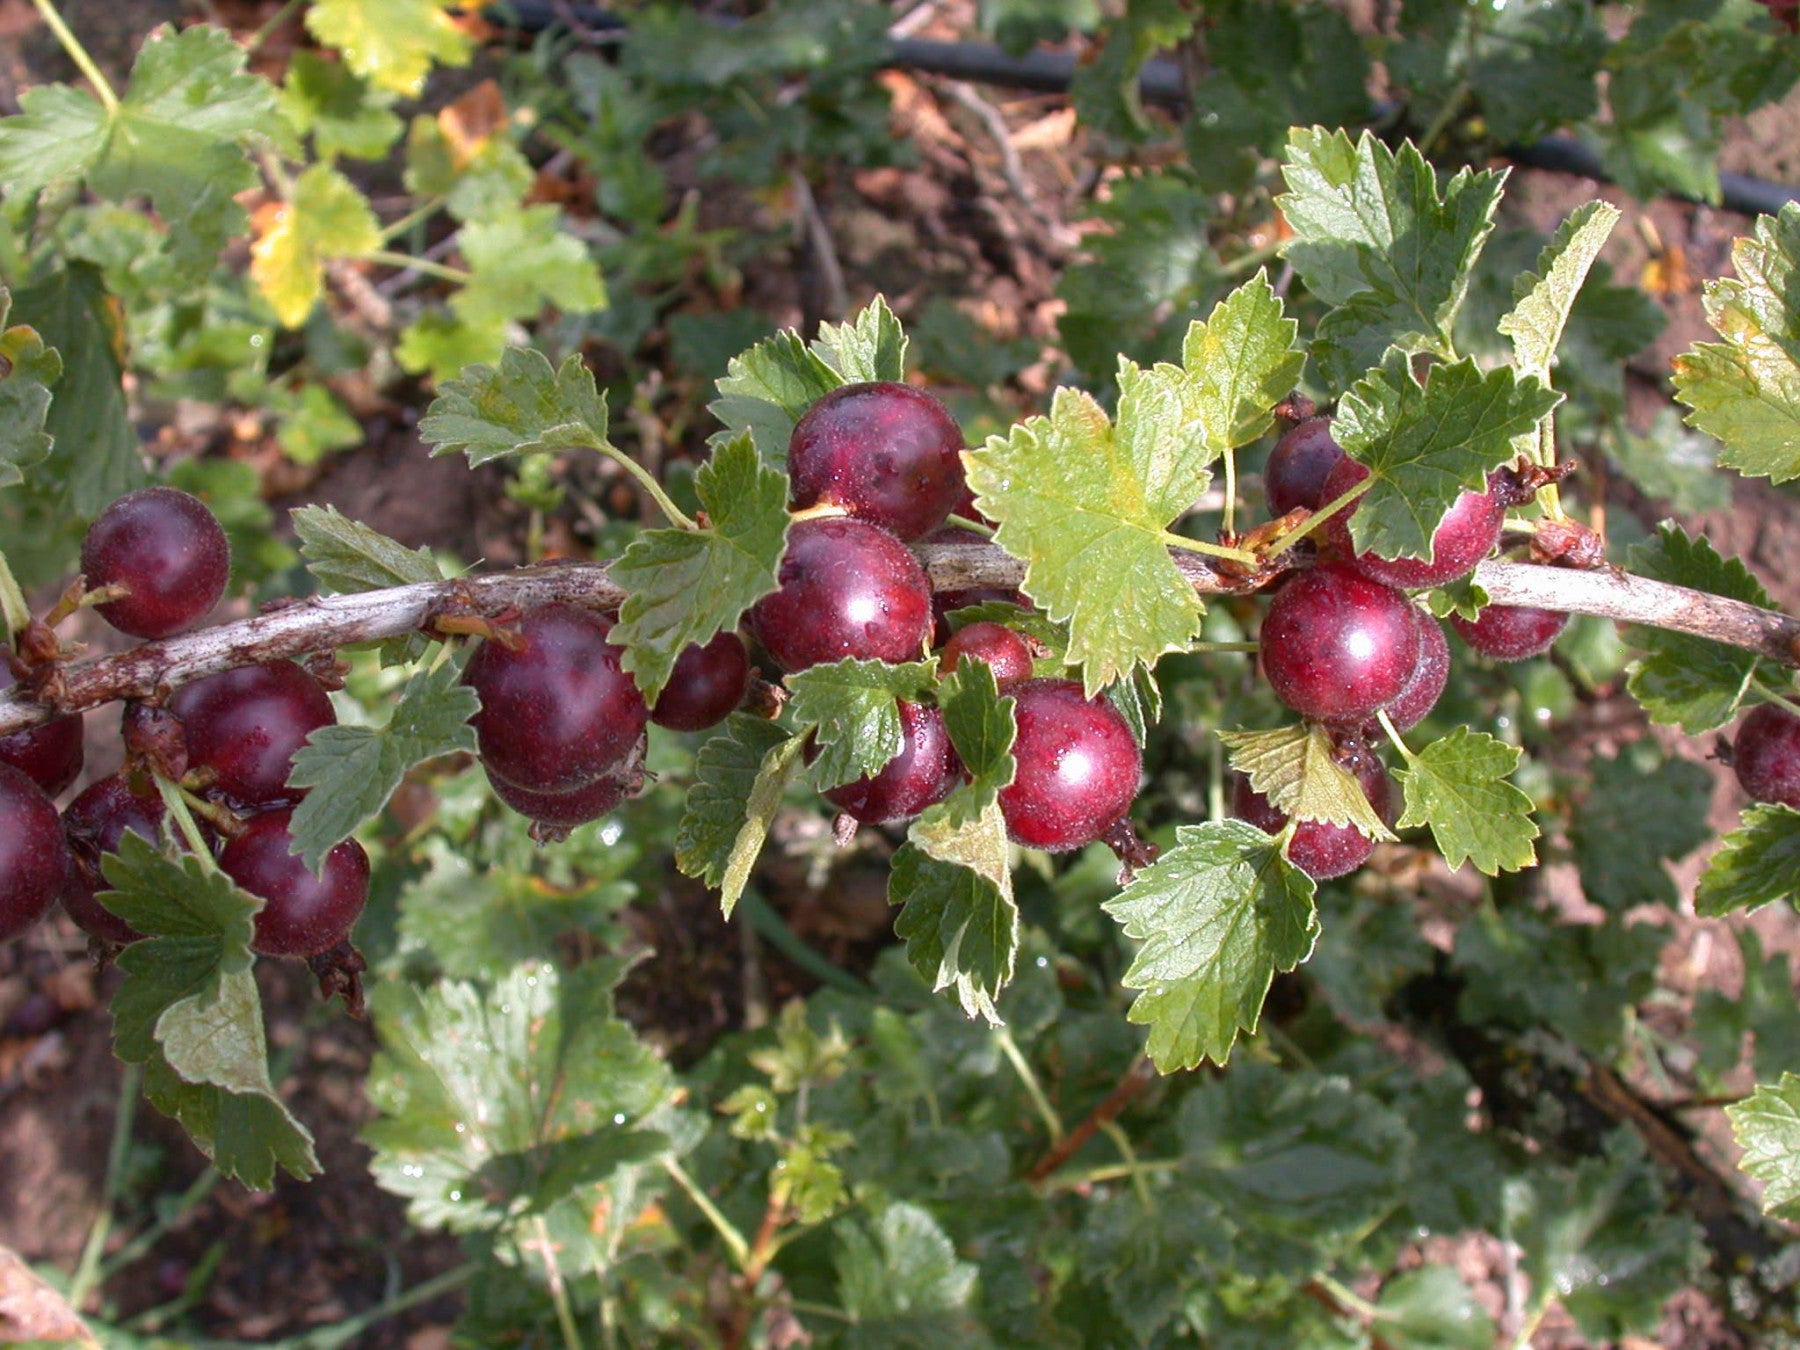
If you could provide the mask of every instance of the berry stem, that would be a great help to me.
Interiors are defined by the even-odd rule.
[[[1415,761],[1416,757],[1408,748],[1399,732],[1394,725],[1387,711],[1383,709],[1377,712],[1376,717],[1390,741],[1401,755],[1409,764]]]
[[[432,197],[383,228],[379,236],[382,243],[386,244],[403,235],[438,212],[443,207],[445,199],[441,197]],[[296,1],[289,0],[289,8]]]
[[[1796,717],[1800,717],[1800,702],[1771,688],[1759,679],[1753,679],[1752,684],[1755,692],[1767,702],[1780,707]]]
[[[467,284],[473,277],[469,271],[408,254],[382,249],[375,249],[359,255],[362,261],[381,266],[404,270],[408,270],[458,285]]]
[[[790,512],[790,520],[795,524],[816,519],[845,518],[850,514],[847,508],[836,502],[821,502],[812,506],[796,510]]]
[[[750,1245],[743,1235],[704,1192],[673,1155],[669,1154],[661,1158],[662,1168],[696,1206],[718,1234],[735,1266],[741,1271],[747,1264],[750,1256]]]
[[[947,518],[947,524],[977,534],[986,539],[993,539],[995,535],[994,528],[973,519],[953,513]]]
[[[573,1312],[546,1221],[542,1214],[534,1215],[535,1244],[544,1266],[548,1285],[566,1350],[583,1350],[583,1342],[573,1316]]]
[[[1193,643],[1188,650],[1195,654],[1237,653],[1254,654],[1260,651],[1261,643],[1252,641],[1224,642],[1202,642]]]
[[[33,4],[65,52],[94,89],[95,94],[110,118],[117,113],[120,107],[119,97],[96,62],[66,23],[52,0],[33,0]]]
[[[1365,493],[1373,482],[1373,478],[1364,478],[1339,496],[1323,506],[1298,525],[1278,537],[1267,546],[1263,553],[1263,557],[1272,559],[1282,554],[1315,529],[1355,502]]]
[[[1225,486],[1221,528],[1228,537],[1234,533],[1234,522],[1238,493],[1234,449],[1227,447],[1223,454]]]
[[[1161,532],[1162,541],[1170,548],[1221,558],[1254,566],[1259,560],[1257,555],[1249,551],[1191,538],[1166,530]]]
[[[600,453],[611,459],[632,476],[643,490],[652,498],[672,525],[685,531],[696,532],[702,528],[675,504],[650,472],[608,441],[597,448]]]
[[[165,807],[190,851],[200,859],[207,870],[216,870],[216,863],[190,808],[186,791],[178,784],[159,773],[154,775],[154,780]]]
[[[68,1305],[78,1311],[101,1282],[102,1259],[114,1216],[114,1206],[123,1187],[126,1163],[142,1077],[141,1065],[127,1062],[122,1070],[101,1201],[85,1242],[67,1292]]]
[[[1040,1081],[1011,1034],[1009,1027],[999,1026],[993,1032],[997,1044],[1020,1079],[1028,1096],[1043,1122],[1053,1143],[1060,1144],[1067,1135],[1067,1131],[1044,1090]]]
[[[269,39],[288,20],[305,0],[285,0],[280,8],[267,19],[252,35],[244,46],[246,57],[255,55]]]

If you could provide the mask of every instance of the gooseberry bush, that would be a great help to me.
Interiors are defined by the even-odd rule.
[[[607,308],[599,267],[498,125],[470,132],[480,99],[411,123],[404,170],[418,209],[385,227],[338,159],[382,157],[404,130],[393,106],[473,39],[434,3],[384,32],[351,0],[319,0],[305,20],[321,49],[295,52],[278,90],[216,26],[151,35],[124,90],[34,89],[0,129],[5,205],[0,358],[0,616],[0,941],[35,942],[60,908],[110,967],[114,1050],[221,1174],[254,1189],[318,1173],[313,1136],[271,1072],[258,961],[305,960],[325,1000],[372,1025],[370,1170],[420,1228],[455,1233],[470,1251],[460,1344],[1524,1347],[1552,1314],[1595,1343],[1654,1330],[1670,1297],[1697,1288],[1738,1344],[1800,1345],[1782,1222],[1800,1219],[1800,1094],[1791,970],[1742,927],[1743,989],[1699,995],[1682,1041],[1650,1024],[1668,915],[1720,919],[1796,899],[1800,877],[1800,631],[1744,565],[1674,519],[1617,548],[1573,439],[1626,434],[1593,353],[1641,310],[1598,262],[1621,212],[1586,202],[1491,294],[1504,169],[1438,169],[1418,147],[1488,116],[1507,138],[1592,116],[1586,103],[1525,115],[1501,38],[1453,5],[1412,6],[1391,65],[1437,130],[1417,139],[1301,122],[1271,140],[1257,91],[1221,64],[1196,91],[1237,126],[1234,157],[1193,139],[1189,181],[1160,169],[1121,179],[1110,201],[1206,202],[1258,179],[1282,230],[1185,320],[1080,302],[1167,215],[1122,216],[1065,283],[1069,376],[1031,414],[973,436],[914,365],[896,308],[879,295],[841,321],[759,337],[722,361],[691,462],[648,454],[565,322]],[[286,570],[253,490],[204,465],[151,485],[124,414],[128,384],[254,408],[295,459],[327,454],[345,419],[325,378],[345,369],[323,302],[367,285],[360,266],[439,282],[380,357],[435,385],[417,434],[544,516],[586,459],[627,495],[592,555],[469,569],[319,505],[289,516],[305,588],[264,585]],[[868,71],[847,60],[843,99],[736,128],[723,88],[782,68],[805,10],[779,6],[679,59],[679,16],[651,6],[617,66],[577,66],[593,126],[546,99],[555,141],[597,167],[624,164],[623,130],[706,108],[744,180],[767,170],[754,148],[874,162],[882,139],[856,127]],[[1723,469],[1780,484],[1800,477],[1800,205],[1754,221],[1705,295],[1715,335],[1675,360],[1673,393]],[[683,1058],[620,1010],[644,950],[624,918],[640,898],[692,883],[806,970],[818,991]],[[1667,14],[1612,48],[1612,168],[1638,190],[1718,188],[1628,137],[1648,98],[1643,51],[1705,36],[1778,95],[1783,31],[1747,3],[1694,30]],[[882,868],[895,939],[856,971],[831,966],[782,920],[771,855],[823,875]],[[1130,94],[1145,57],[1193,29],[1180,6],[1133,5],[1075,88],[1084,121],[1129,143],[1149,126]],[[1705,843],[1712,776],[1675,748],[1710,732],[1750,803],[1683,896],[1665,866]],[[1620,685],[1655,731],[1572,754],[1550,727],[1577,699]],[[1312,7],[1221,5],[1214,54],[1265,20],[1310,52],[1344,21]],[[1711,1161],[1679,1108],[1725,1095],[1744,1176]],[[1448,1256],[1457,1241],[1505,1251],[1505,1307],[1487,1304]],[[83,784],[84,721],[117,716],[124,766]],[[608,267],[653,291],[668,261],[626,230]],[[386,248],[435,217],[466,267]],[[65,640],[83,610],[121,636],[102,656]],[[650,220],[624,175],[600,188],[616,221]],[[1595,53],[1579,102],[1609,48],[1565,6],[1541,5]],[[1537,885],[1545,862],[1573,875],[1586,915]],[[1000,4],[988,18],[1014,39],[1031,6]],[[248,283],[221,253],[250,237]],[[218,617],[249,590],[254,617]]]

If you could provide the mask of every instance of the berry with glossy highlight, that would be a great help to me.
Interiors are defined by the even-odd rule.
[[[1014,747],[1016,770],[1014,781],[998,795],[1010,837],[1019,844],[1054,852],[1078,848],[1095,841],[1126,814],[1136,794],[1142,766],[1141,753],[1128,725],[1114,708],[1101,698],[1087,699],[1079,682],[1040,678],[1014,690],[1017,737]]]
[[[82,546],[81,567],[90,591],[115,584],[127,588],[130,594],[95,607],[114,628],[138,638],[158,639],[182,632],[206,616],[222,597],[229,576],[230,550],[224,531],[210,509],[195,496],[169,487],[150,487],[131,492],[113,502],[93,523]]]
[[[865,777],[825,792],[824,797],[840,811],[865,825],[907,820],[947,797],[963,778],[963,766],[951,742],[941,711],[937,707],[901,701],[898,705],[902,731],[902,749],[873,777]]]
[[[967,489],[960,457],[964,442],[960,428],[943,404],[926,392],[901,383],[873,382],[842,386],[815,402],[794,428],[787,453],[795,507],[831,504],[841,506],[853,517],[884,528],[905,540],[918,539],[944,523]]]
[[[1292,578],[1277,592],[1263,621],[1259,642],[1264,671],[1277,697],[1304,716],[1327,722],[1359,722],[1399,697],[1418,664],[1421,640],[1414,607],[1403,593],[1341,566],[1323,565]]]
[[[0,765],[0,943],[18,937],[41,920],[64,890],[70,865],[69,852],[55,807],[39,786],[23,773],[9,765]]]
[[[1779,803],[1800,810],[1800,719],[1779,705],[1764,703],[1752,709],[1739,725],[1733,744],[1733,767],[1740,784],[1748,795],[1757,801]]]
[[[642,735],[650,714],[639,691],[620,663],[621,651],[609,643],[614,618],[571,605],[551,604],[528,612],[520,622],[516,647],[494,639],[483,642],[465,669],[464,682],[477,691],[483,706],[473,719],[483,766],[514,785],[532,792],[567,792],[587,785],[624,763]]]
[[[366,903],[370,877],[369,859],[360,842],[346,840],[328,851],[318,877],[308,870],[301,858],[292,854],[291,811],[281,809],[251,818],[242,833],[228,843],[219,858],[220,869],[247,892],[265,899],[265,907],[255,915],[252,950],[268,956],[306,957],[321,954],[347,940]]]
[[[749,686],[750,668],[746,646],[735,631],[722,631],[707,643],[687,646],[678,656],[667,683],[650,712],[650,721],[672,730],[693,732],[708,729],[721,721],[741,704]]]
[[[749,627],[774,662],[789,673],[851,657],[897,663],[920,658],[932,626],[931,592],[924,572],[914,555],[891,533],[851,518],[827,518],[799,522],[792,527],[779,573],[780,590],[759,600],[750,612]]]
[[[967,625],[956,632],[942,647],[940,664],[944,674],[953,671],[961,660],[970,659],[985,662],[993,670],[997,686],[1003,692],[1031,678],[1034,660],[1030,647],[1019,633],[1003,625],[990,622],[975,622]]]
[[[1465,642],[1477,652],[1499,661],[1519,661],[1540,655],[1549,650],[1567,625],[1569,614],[1531,607],[1487,605],[1473,621],[1458,615],[1452,616],[1449,621]]]
[[[233,669],[192,683],[178,690],[168,707],[182,723],[191,767],[210,769],[214,775],[209,788],[239,807],[297,801],[305,791],[286,786],[293,758],[312,731],[337,722],[330,698],[315,677],[289,660]]]
[[[1370,578],[1388,585],[1409,589],[1442,585],[1467,574],[1497,547],[1505,515],[1505,504],[1493,490],[1494,480],[1491,476],[1486,493],[1463,491],[1437,525],[1431,538],[1432,554],[1430,560],[1414,558],[1384,559],[1371,552],[1355,553],[1348,522],[1361,502],[1332,517],[1323,527],[1324,542],[1334,554]],[[1323,487],[1322,501],[1331,502],[1369,476],[1367,467],[1346,457],[1332,470]]]

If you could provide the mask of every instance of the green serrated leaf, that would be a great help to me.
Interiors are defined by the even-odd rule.
[[[1606,1156],[1586,1159],[1573,1169],[1549,1168],[1504,1182],[1501,1238],[1519,1243],[1525,1255],[1521,1265],[1535,1290],[1552,1293],[1590,1340],[1616,1340],[1625,1334],[1655,1329],[1665,1301],[1687,1282],[1697,1253],[1699,1231],[1690,1219],[1666,1211],[1662,1188],[1637,1136],[1621,1129],[1610,1138]]]
[[[906,334],[883,296],[877,296],[866,308],[844,324],[821,323],[818,337],[812,342],[812,351],[846,383],[871,382],[896,382],[905,379]]]
[[[1394,1350],[1490,1350],[1497,1334],[1495,1324],[1458,1272],[1446,1266],[1427,1266],[1399,1274],[1383,1286],[1376,1307],[1380,1338]]]
[[[1778,900],[1800,898],[1800,811],[1778,804],[1755,804],[1743,813],[1741,828],[1726,835],[1698,881],[1694,899],[1696,912],[1704,917],[1719,917],[1741,910],[1753,910]]]
[[[1723,342],[1697,345],[1675,360],[1675,397],[1690,409],[1689,424],[1717,438],[1724,445],[1718,463],[1746,475],[1767,477],[1778,484],[1800,476],[1800,311],[1793,302],[1800,259],[1800,204],[1788,203],[1777,217],[1759,216],[1751,235],[1734,241],[1733,259],[1737,277],[1708,281],[1704,298],[1708,320]]]
[[[316,873],[329,850],[382,810],[407,773],[415,765],[455,751],[475,752],[476,736],[468,720],[480,709],[476,692],[460,683],[460,671],[454,662],[418,672],[403,686],[386,727],[328,725],[314,730],[294,756],[288,786],[310,790],[292,814],[293,851]]]
[[[792,330],[784,330],[729,361],[727,374],[716,382],[719,396],[708,409],[728,430],[721,436],[749,433],[761,458],[769,465],[783,467],[794,426],[810,405],[844,382],[830,365]]]
[[[1488,472],[1512,461],[1514,438],[1533,429],[1563,398],[1533,377],[1520,377],[1504,368],[1483,373],[1471,358],[1432,367],[1427,385],[1420,385],[1404,352],[1391,349],[1379,369],[1370,371],[1345,394],[1334,417],[1333,435],[1350,455],[1370,468],[1370,485],[1349,520],[1355,548],[1386,558],[1431,558],[1435,528],[1463,491],[1484,491]]]
[[[1448,359],[1453,355],[1452,329],[1473,268],[1492,226],[1505,172],[1461,170],[1440,189],[1435,171],[1409,140],[1396,153],[1366,130],[1354,145],[1345,131],[1315,127],[1291,129],[1283,172],[1289,191],[1276,202],[1296,234],[1283,251],[1311,292],[1335,307],[1320,324],[1313,352],[1329,383],[1344,385],[1375,363],[1385,349],[1395,345],[1408,353],[1429,352]]]
[[[1499,320],[1497,331],[1513,340],[1514,370],[1521,375],[1533,375],[1548,385],[1553,361],[1564,329],[1586,277],[1621,215],[1619,209],[1603,201],[1592,201],[1579,206],[1567,216],[1540,255],[1535,272],[1522,275],[1514,281],[1515,308]]]
[[[1424,592],[1420,598],[1431,614],[1440,619],[1458,616],[1473,621],[1490,601],[1486,590],[1475,582],[1471,575]]]
[[[1635,626],[1627,630],[1628,640],[1643,653],[1630,666],[1626,688],[1656,722],[1678,724],[1692,734],[1724,725],[1736,713],[1760,665],[1754,653],[1661,629]],[[1759,607],[1772,608],[1772,603],[1759,582],[1738,559],[1721,557],[1703,536],[1689,537],[1677,523],[1664,521],[1652,539],[1632,546],[1628,556],[1631,571],[1644,577],[1736,599]]]
[[[720,888],[722,909],[728,918],[744,888],[788,781],[798,770],[803,739],[790,736],[777,725],[740,712],[728,719],[722,731],[703,746],[696,760],[694,782],[675,836],[675,859],[682,872]]]
[[[468,61],[472,43],[448,11],[454,7],[450,0],[318,0],[306,10],[306,28],[320,42],[341,51],[348,66],[378,88],[402,96],[416,96],[433,64],[460,66]]]
[[[498,367],[481,363],[466,368],[459,379],[445,382],[418,427],[434,455],[465,452],[472,467],[515,454],[576,448],[599,449],[609,444],[607,404],[596,388],[593,374],[575,353],[554,370],[546,356],[532,348],[508,347],[502,355]]]
[[[325,163],[311,165],[294,182],[291,195],[269,218],[252,245],[251,277],[283,326],[296,329],[305,322],[323,293],[325,266],[330,260],[357,257],[379,247],[382,239],[379,223],[364,196],[348,179]]]
[[[391,111],[392,93],[376,90],[345,64],[326,59],[314,51],[299,50],[292,54],[280,96],[280,109],[299,135],[311,135],[318,158],[328,161],[340,156],[366,160],[383,159],[404,127],[399,117]]]
[[[818,753],[810,768],[811,784],[821,791],[877,774],[902,749],[903,735],[898,702],[915,701],[934,684],[934,663],[916,662],[899,664],[851,659],[805,669],[787,678],[794,697],[787,706],[797,734],[811,733]]]
[[[1260,269],[1255,276],[1218,303],[1204,322],[1192,322],[1184,340],[1182,366],[1195,383],[1193,432],[1214,456],[1250,443],[1273,427],[1273,407],[1295,387],[1304,366],[1304,354],[1297,344],[1298,323],[1286,317],[1282,301]]]
[[[1195,1067],[1203,1060],[1224,1064],[1240,1030],[1254,1031],[1273,974],[1294,968],[1308,957],[1319,932],[1312,880],[1286,861],[1269,836],[1241,821],[1227,820],[1177,828],[1175,846],[1138,874],[1121,895],[1102,905],[1141,946],[1122,983],[1141,992],[1129,1012],[1131,1022],[1150,1026],[1148,1052],[1162,1073]]]
[[[241,232],[247,217],[232,196],[256,184],[256,174],[245,154],[245,143],[272,138],[281,128],[274,87],[262,76],[245,71],[246,53],[223,28],[202,24],[178,32],[165,25],[150,34],[140,49],[117,107],[109,111],[88,92],[63,85],[40,85],[20,97],[21,115],[0,121],[0,179],[13,194],[35,194],[51,184],[84,180],[99,195],[116,203],[148,195],[158,215],[197,253],[215,253],[230,235]]]
[[[450,308],[463,323],[478,330],[514,321],[535,320],[547,305],[569,315],[604,309],[609,301],[603,279],[584,242],[558,228],[561,213],[554,205],[542,204],[502,211],[465,224],[458,237],[460,250],[471,272],[470,279],[451,296]],[[577,354],[568,358],[580,365]]]
[[[644,1160],[667,1148],[667,1138],[642,1122],[669,1097],[670,1071],[614,1012],[612,993],[626,965],[603,958],[566,972],[549,963],[521,964],[488,988],[449,980],[424,990],[402,980],[383,983],[370,997],[372,1017],[381,1045],[368,1077],[369,1098],[381,1115],[363,1130],[375,1153],[371,1168],[382,1187],[405,1198],[415,1224],[461,1232],[505,1230],[554,1205],[573,1190],[604,1180],[624,1164]]]
[[[930,1213],[911,1204],[895,1202],[873,1219],[848,1222],[834,1229],[833,1259],[837,1274],[839,1303],[854,1325],[856,1350],[904,1350],[932,1345],[987,1350],[994,1344],[976,1316],[978,1266],[959,1258],[954,1244]]]
[[[1405,810],[1397,825],[1403,829],[1428,825],[1447,864],[1453,869],[1470,860],[1485,875],[1522,869],[1537,860],[1533,843],[1540,831],[1530,815],[1531,799],[1506,779],[1518,765],[1522,753],[1486,734],[1459,727],[1448,736],[1429,744],[1397,773],[1404,792]]]
[[[740,435],[720,444],[695,476],[695,489],[710,522],[705,530],[658,529],[641,531],[611,569],[611,575],[627,593],[612,640],[626,650],[622,663],[651,703],[660,695],[682,651],[734,626],[755,601],[775,591],[789,524],[787,479],[760,459],[749,437]]]
[[[1800,1219],[1800,1075],[1784,1071],[1778,1084],[1759,1084],[1749,1098],[1725,1108],[1737,1141],[1745,1153],[1739,1164],[1743,1171],[1763,1182],[1762,1211],[1777,1218],[1793,1221]]]
[[[1210,453],[1187,444],[1174,417],[1132,410],[1146,394],[1173,382],[1165,374],[1139,372],[1126,362],[1121,369],[1120,431],[1118,435],[1093,397],[1068,387],[1057,390],[1049,417],[1033,417],[963,456],[979,510],[998,523],[995,539],[1009,552],[1027,562],[1024,590],[1052,620],[1070,625],[1069,661],[1080,666],[1088,695],[1169,651],[1184,649],[1200,629],[1201,604],[1167,551],[1166,529],[1205,486]]]
[[[1364,794],[1355,776],[1337,762],[1330,734],[1318,723],[1302,723],[1268,731],[1218,732],[1228,749],[1230,766],[1248,777],[1252,789],[1267,798],[1274,808],[1293,819],[1325,821],[1338,826],[1350,825],[1375,840],[1390,840],[1394,838]]]
[[[1663,862],[1678,860],[1712,836],[1708,818],[1714,777],[1701,765],[1678,757],[1665,758],[1645,741],[1611,757],[1595,757],[1591,762],[1593,784],[1582,806],[1572,816],[1568,832],[1587,898],[1615,914],[1643,903],[1675,906],[1679,896]]]
[[[121,359],[126,344],[121,317],[97,267],[74,261],[14,293],[14,320],[31,325],[62,357],[63,371],[43,424],[53,443],[32,477],[55,485],[72,514],[90,519],[126,492],[146,482],[137,433],[127,413]]]
[[[404,185],[416,197],[442,198],[447,211],[461,221],[494,221],[515,214],[532,185],[536,170],[502,129],[482,136],[472,147],[465,139],[452,140],[439,118],[420,113],[411,121],[405,151]]]
[[[121,952],[118,963],[125,978],[112,1002],[116,1054],[125,1061],[145,1065],[145,1091],[158,1108],[177,1118],[220,1171],[257,1190],[271,1187],[277,1166],[304,1180],[319,1170],[310,1134],[280,1103],[269,1077],[260,1003],[251,971],[253,919],[262,902],[238,889],[221,873],[190,854],[173,859],[134,832],[126,832],[116,852],[101,859],[109,889],[101,903],[147,937]]]
[[[334,506],[303,506],[292,511],[290,516],[307,568],[326,591],[345,594],[445,579],[442,568],[428,549],[411,550],[368,526],[342,515]]]
[[[52,401],[49,389],[62,375],[61,355],[47,347],[36,330],[27,325],[4,326],[12,299],[7,289],[0,285],[0,372],[0,446],[0,489],[23,482],[22,470],[34,467],[50,453],[53,438],[44,430]]]

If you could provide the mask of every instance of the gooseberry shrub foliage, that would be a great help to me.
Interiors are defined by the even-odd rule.
[[[337,264],[406,265],[337,159],[382,155],[405,131],[408,189],[451,219],[465,263],[396,335],[393,360],[438,382],[419,432],[437,453],[508,464],[529,501],[550,463],[589,453],[632,475],[663,523],[617,530],[606,565],[547,569],[558,605],[480,601],[475,576],[325,508],[293,513],[298,555],[318,593],[372,598],[435,586],[427,613],[351,653],[337,714],[294,663],[160,689],[128,711],[136,822],[74,827],[58,881],[49,771],[3,769],[7,906],[98,906],[124,979],[113,1001],[116,1049],[222,1172],[252,1187],[317,1172],[311,1134],[271,1081],[255,957],[318,957],[325,988],[356,997],[361,956],[270,921],[279,896],[357,913],[379,1052],[368,1081],[375,1179],[484,1258],[459,1332],[469,1343],[544,1342],[579,1311],[634,1344],[742,1343],[798,1324],[816,1345],[1492,1345],[1498,1328],[1454,1269],[1418,1259],[1431,1237],[1486,1232],[1516,1247],[1532,1326],[1554,1302],[1593,1340],[1653,1328],[1665,1298],[1700,1275],[1765,1336],[1784,1295],[1768,1229],[1696,1224],[1638,1130],[1555,1131],[1531,1111],[1573,1079],[1677,1061],[1699,1094],[1718,1092],[1751,1035],[1758,1086],[1730,1114],[1771,1216],[1800,1217],[1791,971],[1745,935],[1742,996],[1703,995],[1683,1060],[1642,1025],[1663,938],[1632,911],[1682,903],[1664,866],[1705,842],[1709,777],[1646,738],[1584,766],[1557,756],[1543,723],[1618,676],[1652,722],[1699,734],[1731,727],[1750,808],[1704,869],[1692,904],[1714,918],[1792,899],[1800,877],[1790,661],[1686,632],[1503,614],[1467,565],[1440,576],[1453,510],[1507,523],[1471,553],[1518,556],[1580,515],[1583,487],[1557,467],[1571,426],[1628,447],[1604,368],[1641,311],[1596,261],[1619,213],[1590,202],[1526,254],[1494,229],[1505,173],[1437,170],[1414,145],[1309,124],[1222,61],[1200,87],[1237,139],[1191,136],[1189,167],[1121,180],[1116,229],[1065,282],[1068,351],[1086,380],[951,457],[935,444],[926,508],[866,481],[849,443],[797,488],[787,457],[830,412],[909,378],[909,336],[883,299],[809,337],[787,330],[742,348],[717,380],[705,461],[660,483],[616,442],[612,401],[569,341],[511,342],[545,306],[639,323],[553,208],[525,202],[530,166],[506,133],[391,111],[466,40],[435,4],[381,31],[349,0],[321,0],[306,22],[345,62],[298,56],[277,92],[216,28],[153,35],[117,104],[58,86],[0,125],[9,219],[31,245],[0,347],[0,477],[10,521],[100,517],[142,478],[108,326],[118,299],[142,375],[263,409],[297,456],[325,454],[344,424],[320,376],[339,367],[314,315]],[[897,942],[874,962],[678,1070],[616,1006],[634,957],[623,913],[676,869],[717,892],[725,916],[772,930],[757,863],[770,841],[826,859],[831,808],[870,820],[841,840],[886,867]],[[1771,35],[1734,9],[1713,27],[1654,5],[1615,48],[1554,4],[1476,20],[1457,5],[1407,7],[1416,27],[1390,58],[1423,109],[1475,99],[1498,137],[1528,136],[1593,109],[1507,101],[1511,23],[1568,23],[1558,62],[1612,62],[1612,168],[1637,189],[1717,190],[1696,156],[1643,149],[1780,81]],[[846,61],[838,112],[734,128],[715,87],[766,75],[748,56],[793,38],[805,9],[776,7],[744,39],[695,34],[652,6],[617,71],[577,65],[573,97],[616,116],[551,119],[594,164],[632,163],[614,138],[692,106],[718,116],[730,170],[754,182],[782,154],[874,159],[863,68]],[[1781,482],[1800,476],[1794,421],[1800,209],[1758,220],[1707,297],[1717,337],[1679,358],[1674,389],[1725,468]],[[1199,306],[1083,309],[1136,248],[1250,173],[1259,152],[1276,159],[1285,279],[1248,267]],[[1134,5],[1075,90],[1085,121],[1127,142],[1148,132],[1127,90],[1147,52],[1188,34],[1186,10]],[[745,630],[770,659],[752,697],[713,729],[671,731],[657,715],[693,654]],[[1296,390],[1325,405],[1344,463],[1265,523],[1238,485],[1299,413]],[[1635,575],[1773,610],[1748,568],[1669,521],[1618,559]],[[283,684],[273,780],[205,705],[217,682]],[[1474,888],[1451,938],[1428,942],[1399,867],[1354,868],[1384,842]],[[1209,34],[1217,55],[1271,24],[1315,57],[1339,21],[1322,10],[1225,4]],[[237,589],[281,568],[241,483],[189,475],[229,520]],[[60,697],[22,589],[0,565],[17,705]],[[1743,68],[1732,90],[1630,90],[1677,36]],[[584,655],[512,705],[489,667],[532,664],[532,627],[557,624]],[[1524,878],[1544,860],[1571,861],[1600,920],[1578,924],[1535,902]],[[210,534],[201,572],[151,627],[182,644],[218,598]],[[298,166],[275,212],[249,220],[233,198],[264,156]],[[405,839],[387,827],[390,798],[407,781],[432,787],[435,817]],[[1387,1024],[1454,1048],[1397,1060],[1371,1032]],[[286,328],[316,339],[278,376],[256,358]],[[21,575],[47,575],[59,555],[16,534],[5,541]],[[616,244],[608,272],[649,286],[661,263]],[[1442,618],[1464,635],[1443,700],[1407,696],[1444,680]],[[653,187],[621,175],[609,211],[631,220]],[[1535,645],[1484,636],[1532,629],[1558,658],[1495,666]],[[216,255],[248,230],[251,291]],[[592,700],[581,746],[542,733]],[[996,625],[1010,666],[954,635]],[[1642,445],[1636,470],[1702,492]],[[986,17],[1010,34],[1040,7],[997,4]],[[988,533],[937,534],[947,508]],[[809,534],[822,561],[791,576]]]

